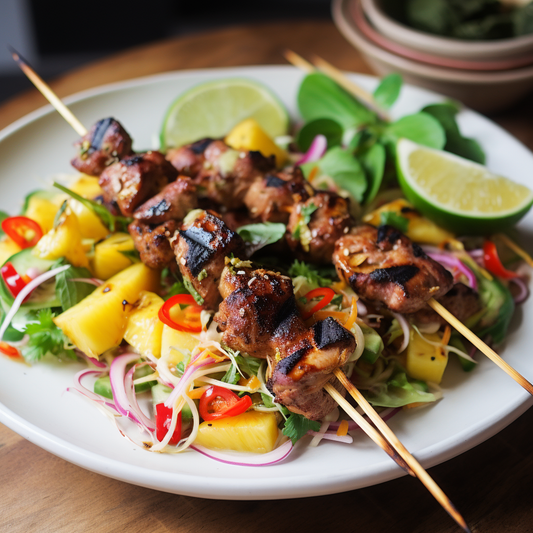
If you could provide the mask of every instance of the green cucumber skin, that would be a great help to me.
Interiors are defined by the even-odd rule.
[[[172,391],[172,389],[159,383],[152,388],[152,401],[154,406],[161,403],[164,403]],[[182,409],[182,423],[183,423],[192,419],[192,412],[189,406],[185,404]]]

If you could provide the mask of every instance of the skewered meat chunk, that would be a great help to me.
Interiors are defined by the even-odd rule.
[[[385,225],[378,228],[366,225],[353,228],[350,232],[337,241],[333,258],[339,277],[344,278],[361,298],[373,302],[380,302],[392,310],[401,313],[412,313],[422,308],[430,298],[439,298],[450,290],[453,284],[453,277],[446,269],[426,255],[423,250],[393,227]]]
[[[464,322],[480,310],[481,306],[478,293],[473,289],[462,283],[456,283],[447,293],[437,299],[439,302],[456,317],[462,322]],[[411,315],[416,323],[424,324],[433,323],[438,323],[442,325],[447,325],[447,321],[427,305],[412,315]]]
[[[151,151],[142,154],[138,154],[126,157],[119,162],[111,165],[100,176],[99,183],[103,190],[103,196],[106,203],[116,202],[123,216],[131,216],[137,207],[149,198],[160,192],[167,184],[177,178],[177,171],[164,157],[160,152]]]
[[[182,220],[188,212],[196,208],[197,204],[196,188],[190,178],[181,176],[175,181],[164,187],[162,191],[148,200],[135,210],[133,217],[137,220],[152,224],[159,224],[172,219],[177,220]]]
[[[355,340],[353,335],[332,318],[318,322],[310,328],[306,327],[298,311],[290,278],[275,272],[259,269],[226,267],[223,273],[220,288],[224,300],[215,319],[223,333],[223,342],[233,349],[261,358],[268,358],[271,375],[267,385],[277,400],[294,412],[315,420],[321,419],[335,407],[335,403],[328,394],[323,391],[323,385],[333,378],[332,371],[345,364],[355,349]]]
[[[221,275],[225,265],[225,258],[233,254],[237,256],[244,250],[244,243],[239,235],[228,228],[218,215],[211,211],[196,210],[192,212],[187,218],[177,236],[172,242],[179,269],[185,281],[190,283],[194,289],[204,300],[203,306],[207,309],[215,309],[221,298],[218,287]]]
[[[128,230],[140,255],[141,261],[150,268],[159,269],[171,265],[175,260],[173,251],[169,243],[169,239],[173,236],[178,228],[178,224],[175,220],[170,220],[158,225],[152,225],[139,221],[135,221],[128,225]]]
[[[94,124],[90,130],[80,140],[75,143],[78,153],[71,161],[72,166],[81,172],[98,177],[107,167],[132,153],[132,141],[130,137],[119,122],[110,117],[101,120]]]
[[[333,192],[321,191],[305,201],[296,204],[292,211],[287,228],[286,239],[291,249],[299,259],[310,262],[324,264],[330,263],[335,246],[335,242],[341,237],[354,225],[354,221],[350,214],[349,207],[349,201]]]
[[[274,169],[274,158],[265,158],[260,152],[250,151],[237,151],[232,149],[220,140],[206,139],[172,151],[167,156],[169,160],[181,174],[191,176],[198,187],[199,197],[208,199],[218,205],[228,209],[238,209],[244,205],[244,196],[251,185],[257,178]]]
[[[293,170],[274,173],[269,173],[255,181],[248,190],[244,198],[244,202],[252,218],[259,219],[263,222],[281,222],[286,224],[289,220],[290,208],[297,202],[304,201],[315,192],[305,179],[299,167],[295,167]]]

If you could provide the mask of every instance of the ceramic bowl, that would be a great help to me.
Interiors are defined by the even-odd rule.
[[[394,72],[402,74],[406,82],[436,91],[458,100],[472,108],[485,113],[498,111],[510,106],[533,89],[533,66],[515,69],[489,72],[464,70],[430,65],[400,56],[382,48],[367,38],[358,26],[352,14],[361,0],[334,0],[332,4],[333,18],[338,28],[348,41],[361,52],[367,62],[381,76]]]

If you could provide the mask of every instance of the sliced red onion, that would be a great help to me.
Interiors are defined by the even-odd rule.
[[[34,267],[29,267],[31,268],[28,268],[25,274],[31,279],[35,279],[37,277],[42,273],[38,268]]]
[[[80,282],[90,284],[97,286],[101,286],[104,282],[102,280],[95,278],[70,278],[69,281],[76,282]]]
[[[475,260],[482,259],[484,256],[484,251],[481,249],[476,249],[466,252]]]
[[[406,318],[402,315],[398,313],[392,312],[392,314],[397,320],[402,330],[403,334],[403,340],[398,352],[399,353],[403,352],[407,347],[410,340],[410,327],[409,323]]]
[[[89,357],[89,356],[80,350],[76,349],[75,348],[75,352],[77,356],[83,359],[99,368],[105,369],[109,368],[106,362],[97,360],[97,359]]]
[[[91,400],[110,408],[117,412],[118,411],[114,403],[108,399],[100,395],[95,393],[89,389],[82,383],[82,379],[90,375],[95,375],[100,376],[106,372],[103,371],[90,369],[86,369],[79,372],[75,375],[75,381],[81,389],[74,388],[74,390],[82,394]],[[65,390],[70,391],[72,388],[68,388]]]
[[[139,359],[139,354],[130,353],[116,357],[112,362],[109,373],[110,382],[117,411],[122,415],[130,419],[136,423],[141,427],[146,427],[151,431],[155,431],[155,424],[150,420],[145,417],[148,422],[144,421],[135,408],[131,404],[126,391],[125,381],[127,365]]]
[[[203,446],[194,444],[189,447],[208,457],[223,463],[238,466],[266,466],[278,463],[283,460],[289,455],[293,448],[292,442],[288,440],[270,453],[262,454],[238,455],[217,451],[209,449]]]
[[[368,314],[368,310],[365,304],[359,299],[358,299],[356,303],[357,305],[357,310],[358,316],[365,316]]]
[[[155,430],[154,422],[147,417],[142,411],[138,403],[135,392],[135,386],[133,382],[133,375],[137,366],[134,365],[127,373],[124,380],[124,387],[127,395],[128,401],[136,418],[139,420],[143,429],[150,433]]]
[[[340,442],[350,444],[353,442],[353,437],[349,436],[351,435],[341,436],[338,435],[334,432],[328,432],[322,433],[309,430],[307,434],[317,438],[319,435],[321,440],[328,440]]]
[[[434,260],[440,263],[444,266],[448,268],[455,268],[465,275],[468,281],[470,287],[476,291],[478,287],[476,278],[474,274],[465,264],[452,254],[438,253],[429,252],[427,255]]]
[[[520,304],[524,302],[528,298],[530,293],[529,288],[527,284],[521,277],[510,278],[509,282],[513,282],[517,285],[519,289],[519,293],[513,297],[515,304]]]
[[[20,292],[15,299],[13,304],[6,316],[0,328],[0,339],[2,339],[11,321],[16,313],[20,308],[26,297],[37,287],[43,283],[54,277],[61,272],[70,268],[70,265],[65,265],[48,271],[29,282]]]
[[[296,166],[304,163],[313,162],[317,161],[323,156],[327,149],[327,140],[324,135],[318,134],[314,139],[310,147],[303,157],[296,162]]]

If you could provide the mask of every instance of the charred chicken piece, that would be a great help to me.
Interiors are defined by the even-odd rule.
[[[349,201],[333,192],[321,191],[308,199],[295,205],[290,216],[287,228],[286,239],[291,249],[299,259],[313,263],[325,264],[330,263],[335,246],[335,242],[346,233],[355,223],[349,212]]]
[[[132,154],[132,141],[129,135],[118,121],[112,118],[106,118],[99,121],[78,141],[73,145],[78,149],[78,154],[71,161],[72,166],[81,172],[94,176],[99,176],[110,165],[131,154]]]
[[[237,257],[244,248],[244,243],[239,235],[228,228],[219,215],[211,211],[196,210],[190,213],[175,238],[171,240],[179,268],[184,280],[192,285],[194,289],[203,299],[203,306],[207,309],[215,309],[221,298],[219,291],[219,281],[225,265],[225,258],[233,254]]]
[[[167,184],[177,178],[177,171],[164,157],[160,152],[151,151],[142,154],[138,154],[126,157],[119,162],[111,165],[100,176],[99,183],[103,190],[103,196],[106,203],[116,202],[123,216],[132,216],[136,208],[145,201],[161,191]]]
[[[159,224],[171,220],[182,220],[188,212],[196,208],[197,204],[196,187],[188,177],[179,176],[176,181],[169,184],[163,188],[161,192],[152,197],[135,210],[133,217],[136,220],[152,224]]]
[[[424,307],[429,299],[440,297],[449,291],[453,284],[453,277],[445,268],[427,256],[421,248],[393,227],[385,225],[378,228],[366,225],[356,227],[336,242],[333,258],[339,277],[344,278],[361,298],[373,302],[380,302],[393,311],[401,313],[413,313]]]
[[[304,178],[299,166],[291,170],[274,173],[269,173],[253,182],[244,198],[244,203],[249,211],[251,217],[266,222],[281,222],[286,224],[289,219],[290,209],[295,203],[307,200],[314,192],[312,188]]]
[[[244,196],[251,185],[257,178],[274,169],[274,158],[266,158],[259,152],[233,150],[220,140],[207,139],[172,151],[167,156],[169,160],[181,174],[191,176],[198,187],[199,198],[205,198],[226,209],[238,209],[244,205]]]
[[[259,269],[226,267],[222,276],[220,288],[224,300],[215,319],[223,333],[223,342],[233,349],[261,358],[268,358],[270,374],[268,385],[276,400],[295,412],[315,420],[321,419],[335,407],[335,403],[328,394],[323,391],[323,385],[333,379],[332,371],[344,364],[355,349],[355,340],[353,335],[332,318],[318,322],[309,328],[305,325],[298,311],[290,278],[275,272]]]
[[[150,268],[159,269],[173,264],[175,260],[173,251],[169,243],[169,239],[174,235],[178,228],[178,224],[175,220],[170,220],[158,225],[153,225],[140,221],[135,221],[128,225],[128,230],[140,255],[141,261]]]
[[[462,283],[456,283],[447,293],[437,299],[443,306],[462,322],[464,322],[476,313],[481,310],[481,305],[478,293],[473,289]],[[434,323],[438,323],[442,325],[447,325],[447,323],[441,316],[427,305],[411,315],[415,323],[423,324]]]
[[[342,389],[332,373],[335,369],[343,366],[355,349],[356,345],[354,336],[334,319],[330,317],[313,325],[300,340],[300,348],[294,349],[287,355],[282,354],[280,359],[274,367],[272,374],[268,382],[268,387],[275,396],[275,401],[284,405],[293,412],[301,414],[312,420],[319,420],[333,410],[337,404],[330,395],[323,390],[323,386],[330,381],[340,390]],[[278,334],[275,339],[281,339]]]

